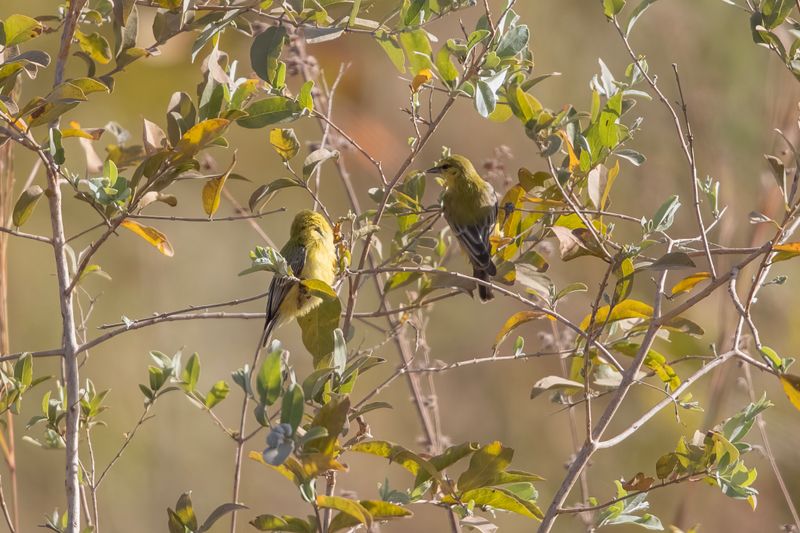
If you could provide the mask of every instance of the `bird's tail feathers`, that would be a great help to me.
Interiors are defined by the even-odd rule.
[[[262,336],[262,348],[266,346],[271,336],[273,330],[278,322],[278,316],[274,317],[268,318],[263,331]]]
[[[491,271],[479,269],[474,269],[473,273],[473,277],[485,281],[490,281],[492,276],[496,273],[496,268],[493,263],[490,263],[491,267]],[[479,283],[478,289],[479,297],[482,302],[486,302],[493,299],[494,297],[493,291],[491,287]]]

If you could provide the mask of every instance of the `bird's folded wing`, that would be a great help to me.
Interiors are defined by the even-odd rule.
[[[280,307],[292,286],[297,283],[296,279],[284,276],[275,275],[271,281],[267,303],[267,324],[276,318]],[[281,251],[288,264],[291,268],[296,277],[300,277],[305,263],[306,253],[306,248],[300,245],[296,245],[288,249],[286,247]]]
[[[491,246],[489,239],[496,222],[497,212],[497,207],[495,204],[494,209],[487,210],[486,216],[481,220],[474,224],[459,224],[451,220],[448,221],[456,236],[475,265],[481,267],[488,267],[491,261]]]

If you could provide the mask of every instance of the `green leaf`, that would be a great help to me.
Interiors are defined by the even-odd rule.
[[[282,350],[278,349],[267,355],[261,367],[256,379],[256,387],[260,402],[265,405],[270,406],[280,397],[282,381]]]
[[[657,259],[656,261],[650,264],[647,268],[649,270],[661,271],[682,269],[691,268],[696,268],[695,264],[689,255],[683,252],[670,252]]]
[[[292,428],[292,434],[294,434],[302,420],[304,409],[304,396],[302,388],[298,384],[293,383],[284,394],[281,409],[281,423],[289,424]]]
[[[21,385],[24,390],[31,385],[33,378],[32,361],[32,357],[31,353],[25,353],[14,363],[14,377]]]
[[[781,25],[789,15],[794,7],[795,3],[790,0],[764,0],[762,4],[761,11],[763,19],[763,25],[769,30],[773,29]]]
[[[530,394],[531,400],[544,392],[554,389],[563,389],[566,394],[572,394],[584,388],[584,384],[558,376],[553,375],[542,378],[535,383]]]
[[[333,456],[336,449],[337,438],[342,434],[348,419],[348,414],[350,407],[350,401],[349,397],[345,396],[340,398],[334,398],[320,409],[315,416],[311,424],[312,427],[318,427],[326,429],[326,435],[315,439],[310,440],[304,445],[306,450],[316,451],[327,456]]]
[[[340,153],[336,150],[329,150],[325,148],[319,148],[308,155],[304,161],[302,173],[305,180],[308,181],[321,164],[331,159],[338,159]]]
[[[435,61],[435,65],[439,74],[440,79],[449,87],[453,88],[455,86],[460,73],[450,58],[450,52],[446,46],[443,46],[436,55]]]
[[[278,81],[279,67],[278,69],[280,55],[287,38],[287,34],[286,29],[282,26],[278,25],[276,26],[270,26],[253,40],[250,51],[250,58],[253,71],[263,80],[278,88],[284,85]]]
[[[483,80],[478,80],[474,100],[475,108],[482,117],[486,118],[494,111],[497,102],[497,98],[495,93],[487,82]]]
[[[23,225],[30,217],[39,201],[44,193],[43,189],[38,185],[32,185],[21,194],[14,207],[12,215],[12,222],[14,226],[19,227]]]
[[[374,521],[382,521],[399,518],[412,516],[413,512],[399,505],[381,500],[362,500],[358,503],[371,515]],[[348,513],[339,512],[331,521],[328,531],[332,533],[341,530],[358,526],[361,522],[356,518]]]
[[[313,111],[314,105],[312,94],[312,92],[314,85],[314,80],[307,80],[301,87],[297,97],[297,102],[302,109],[310,113]]]
[[[432,67],[431,56],[432,50],[427,33],[423,30],[418,29],[411,32],[405,32],[400,35],[400,42],[405,52],[409,62],[411,72],[415,77],[421,70]]]
[[[442,471],[465,457],[480,449],[480,446],[474,442],[466,442],[459,445],[452,446],[448,448],[442,453],[430,459],[430,464],[434,466],[438,471]],[[424,469],[419,471],[414,482],[414,487],[418,487],[431,478],[429,473]]]
[[[257,517],[249,523],[259,531],[275,531],[295,533],[315,533],[317,529],[307,522],[299,518],[288,515],[279,516],[265,514]]]
[[[226,503],[217,507],[207,518],[197,531],[198,533],[202,533],[207,531],[221,518],[225,515],[234,511],[248,509],[245,505],[234,503]]]
[[[610,19],[617,15],[624,7],[627,0],[603,0],[603,4],[604,14]]]
[[[337,298],[325,300],[317,307],[305,315],[297,318],[297,322],[301,328],[303,344],[313,357],[315,367],[329,354],[333,351],[334,345],[333,331],[339,326],[339,320],[341,312],[341,301]]]
[[[506,33],[500,40],[495,53],[501,58],[509,58],[515,56],[526,48],[530,38],[528,25],[521,25],[513,28]]]
[[[459,491],[467,491],[474,488],[482,487],[500,473],[505,470],[510,463],[514,453],[513,449],[505,447],[498,441],[492,443],[484,446],[472,455],[468,469],[461,474],[458,479],[457,484]]]
[[[205,405],[209,410],[226,398],[230,390],[229,385],[225,381],[221,380],[214,384],[207,394],[205,400]]]
[[[675,214],[681,205],[678,195],[673,195],[661,205],[654,215],[652,220],[653,230],[655,232],[668,230],[673,224]]]
[[[54,162],[59,165],[63,165],[65,161],[65,155],[62,143],[62,132],[57,128],[51,128],[49,132],[50,137],[49,142],[50,153],[52,154]]]
[[[43,26],[37,20],[27,16],[19,14],[12,14],[2,21],[2,26],[0,26],[0,43],[6,48],[12,47],[39,36],[43,31]]]
[[[416,476],[421,470],[425,470],[430,476],[438,481],[441,481],[441,476],[435,466],[425,459],[413,452],[399,445],[396,445],[387,441],[374,440],[355,444],[350,450],[354,452],[364,453],[386,458],[388,460],[401,466]]]
[[[369,511],[357,501],[342,497],[322,495],[317,495],[316,500],[317,507],[336,509],[356,520],[358,523],[366,525],[368,529],[371,527],[373,518]]]
[[[336,328],[334,331],[334,346],[332,362],[333,362],[333,368],[338,376],[342,376],[347,363],[347,348],[344,334],[340,328]]]
[[[81,49],[85,53],[94,61],[103,65],[108,64],[112,58],[112,53],[111,48],[107,40],[97,32],[89,34],[85,34],[79,30],[76,30],[75,37]]]
[[[183,383],[183,387],[185,391],[190,392],[194,391],[198,382],[200,373],[200,365],[198,353],[193,353],[188,360],[181,374],[181,380]]]
[[[292,178],[279,178],[267,184],[260,186],[252,193],[248,202],[248,205],[251,211],[255,213],[261,202],[269,197],[278,190],[285,188],[303,186],[298,181]]]
[[[644,13],[656,0],[642,0],[638,6],[634,9],[628,22],[626,26],[625,33],[626,37],[629,36],[634,26],[638,20]]]
[[[377,32],[374,37],[378,43],[386,53],[397,70],[402,74],[406,73],[405,64],[405,55],[397,39],[394,35],[389,35],[384,32]]]
[[[295,134],[293,129],[287,128],[288,129],[273,128],[269,135],[269,142],[281,158],[285,161],[292,159],[298,152],[300,147],[300,144]]]
[[[485,506],[518,514],[530,518],[541,520],[545,516],[534,502],[524,499],[507,489],[501,488],[479,488],[460,493],[460,500],[466,504],[472,502],[477,506],[481,507]],[[442,500],[446,503],[455,503],[454,499],[450,496],[445,496]]]
[[[182,524],[188,527],[193,531],[197,529],[198,525],[197,519],[193,507],[191,497],[191,492],[186,492],[181,495],[176,505],[175,513],[180,520]]]
[[[253,129],[261,128],[269,125],[293,121],[301,116],[301,109],[297,102],[291,99],[281,96],[272,96],[252,103],[245,110],[248,115],[237,119],[237,124],[244,128]]]

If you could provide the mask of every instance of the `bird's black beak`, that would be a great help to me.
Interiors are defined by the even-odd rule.
[[[431,168],[430,168],[425,171],[426,174],[441,174],[443,170],[441,166],[436,166]]]

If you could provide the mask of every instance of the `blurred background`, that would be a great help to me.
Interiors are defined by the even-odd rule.
[[[782,154],[775,127],[796,135],[798,84],[768,51],[752,44],[747,14],[721,2],[676,1],[656,3],[638,23],[632,41],[671,98],[676,95],[671,63],[679,64],[695,137],[700,174],[722,181],[721,205],[730,206],[713,240],[732,246],[749,246],[758,227],[748,224],[747,213],[769,209],[763,153]],[[193,223],[156,221],[153,225],[168,235],[176,251],[172,259],[164,257],[128,231],[112,239],[95,259],[114,280],[91,279],[85,286],[98,299],[88,326],[92,338],[98,325],[180,308],[251,296],[266,289],[269,275],[236,276],[249,265],[248,250],[263,242],[246,222]],[[189,489],[201,518],[230,498],[234,445],[210,419],[179,394],[165,396],[110,475],[100,493],[102,528],[114,532],[166,531],[166,507]],[[434,377],[444,433],[451,442],[499,440],[515,449],[514,467],[540,474],[550,481],[539,483],[541,507],[547,506],[572,452],[568,414],[545,397],[529,400],[531,385],[543,376],[561,373],[557,359],[543,358],[455,369]],[[164,324],[119,336],[91,353],[81,372],[100,390],[111,389],[105,427],[94,431],[99,465],[105,465],[141,414],[143,397],[136,384],[147,382],[148,351],[200,353],[202,389],[209,387],[249,361],[262,326],[260,321],[207,320]],[[620,79],[629,60],[617,33],[603,16],[601,3],[578,0],[518,1],[516,10],[531,28],[537,73],[563,72],[532,90],[545,107],[557,109],[568,103],[587,110],[590,100],[589,81],[601,57]],[[400,108],[407,105],[408,87],[379,47],[367,37],[354,35],[310,47],[331,82],[343,61],[350,64],[336,94],[333,119],[379,160],[390,175],[407,154],[411,125]],[[679,422],[668,408],[623,445],[596,455],[588,472],[590,493],[602,502],[614,496],[612,480],[654,473],[657,457],[672,450],[679,437],[709,428],[750,402],[741,369],[730,364],[692,388],[703,407],[716,395],[718,409],[708,413],[682,412]],[[135,63],[119,76],[113,95],[92,94],[91,102],[64,117],[97,128],[114,119],[139,139],[143,117],[165,127],[164,114],[172,91],[192,93],[201,79],[198,66],[188,63],[192,35],[172,39],[159,56]],[[644,117],[643,130],[629,146],[648,155],[641,168],[624,163],[615,188],[613,211],[649,217],[669,195],[679,194],[685,206],[679,213],[674,236],[696,235],[690,208],[689,176],[670,116],[657,101],[639,103],[633,113]],[[746,461],[759,469],[757,510],[702,484],[657,490],[649,497],[654,515],[685,528],[701,522],[703,531],[775,531],[792,520],[766,459],[756,451]],[[60,323],[51,248],[35,242],[12,238],[9,257],[11,352],[51,349],[60,343]],[[430,167],[444,144],[478,162],[491,158],[502,144],[514,155],[504,163],[510,177],[522,166],[535,171],[546,168],[516,120],[496,124],[479,118],[468,101],[458,102],[416,164]],[[496,332],[517,307],[500,297],[483,306],[461,295],[434,306],[428,330],[430,357],[447,363],[489,355]],[[17,443],[21,531],[33,531],[54,508],[64,509],[63,454]],[[765,390],[777,405],[765,415],[776,458],[796,503],[800,507],[800,450],[797,445],[798,413],[789,405],[776,380],[756,375],[756,393]],[[756,307],[764,342],[785,356],[796,352],[799,340],[797,280],[790,277],[785,285],[765,288]],[[238,150],[237,171],[253,181],[226,185],[244,205],[255,187],[285,174],[278,156],[268,147],[267,130],[232,128],[229,139]],[[243,519],[264,513],[308,514],[290,481],[248,460],[244,468],[242,501],[250,507]],[[395,406],[368,416],[374,436],[415,448],[421,432],[405,380],[399,379],[376,398]],[[376,499],[377,485],[388,478],[392,487],[405,489],[411,481],[399,467],[373,457],[347,456],[351,471],[339,477],[338,488]],[[688,314],[706,328],[705,337],[657,347],[672,358],[689,353],[707,355],[721,330],[732,324],[726,294],[718,294]],[[290,188],[273,199],[269,207],[286,207],[288,212],[264,217],[258,224],[278,245],[285,241],[293,212],[312,203],[304,192]],[[584,257],[563,265],[554,255],[550,274],[559,287],[578,280],[597,287],[598,263]],[[381,527],[385,531],[447,531],[447,519],[441,510],[414,506],[415,518]],[[174,191],[182,202],[174,209],[154,205],[149,212],[201,217],[200,183],[186,181]],[[610,431],[624,427],[663,396],[656,390],[639,388],[632,394]],[[371,205],[366,190],[378,184],[372,166],[355,152],[344,155],[363,205]],[[375,353],[389,362],[358,381],[357,398],[392,374],[399,357],[389,345]],[[301,377],[311,368],[294,323],[278,330]],[[345,214],[347,205],[332,167],[322,173],[322,197],[333,214]],[[47,0],[4,0],[0,5],[0,19],[17,12],[33,16],[52,12],[55,3]],[[66,202],[67,233],[71,235],[97,222],[93,212],[70,198]],[[248,38],[227,31],[222,47],[248,71]],[[242,395],[236,386],[215,412],[232,428],[237,422]],[[577,322],[589,311],[591,293],[573,295],[561,310]],[[501,513],[495,520],[503,532],[533,531],[537,524]],[[39,410],[38,400],[52,381],[28,395],[16,432]],[[541,343],[546,324],[530,323],[519,330],[531,352]],[[303,143],[319,140],[318,123],[307,119],[292,124]],[[83,173],[83,154],[75,140],[65,141],[69,168]],[[25,228],[32,233],[51,233],[44,203]],[[151,44],[152,9],[140,9],[140,46]],[[26,97],[44,92],[52,82],[52,68],[24,87]],[[16,149],[17,184],[24,182],[34,163],[29,154]],[[376,337],[359,323],[350,346],[371,345]],[[439,36],[458,35],[457,17],[430,28]],[[36,359],[35,372],[58,375],[57,359]],[[583,531],[576,517],[561,517],[556,531]],[[465,25],[471,28],[481,11],[477,7],[461,13]],[[35,41],[54,56],[56,34]],[[86,67],[73,58],[66,74],[75,76]],[[640,282],[635,294],[648,298],[653,284]],[[634,237],[639,229],[618,227],[617,238]],[[791,274],[791,262],[775,267],[774,274]],[[261,312],[263,300],[237,309]],[[359,311],[374,310],[374,301],[363,299]],[[235,213],[225,201],[216,217]],[[692,372],[689,364],[676,368],[682,377]],[[219,165],[226,165],[230,155],[220,153]],[[755,429],[747,441],[761,444]],[[245,450],[261,449],[257,438]],[[466,268],[460,256],[451,267]],[[225,519],[213,531],[227,531]],[[567,502],[578,502],[578,489]],[[35,180],[44,187],[43,172]]]

